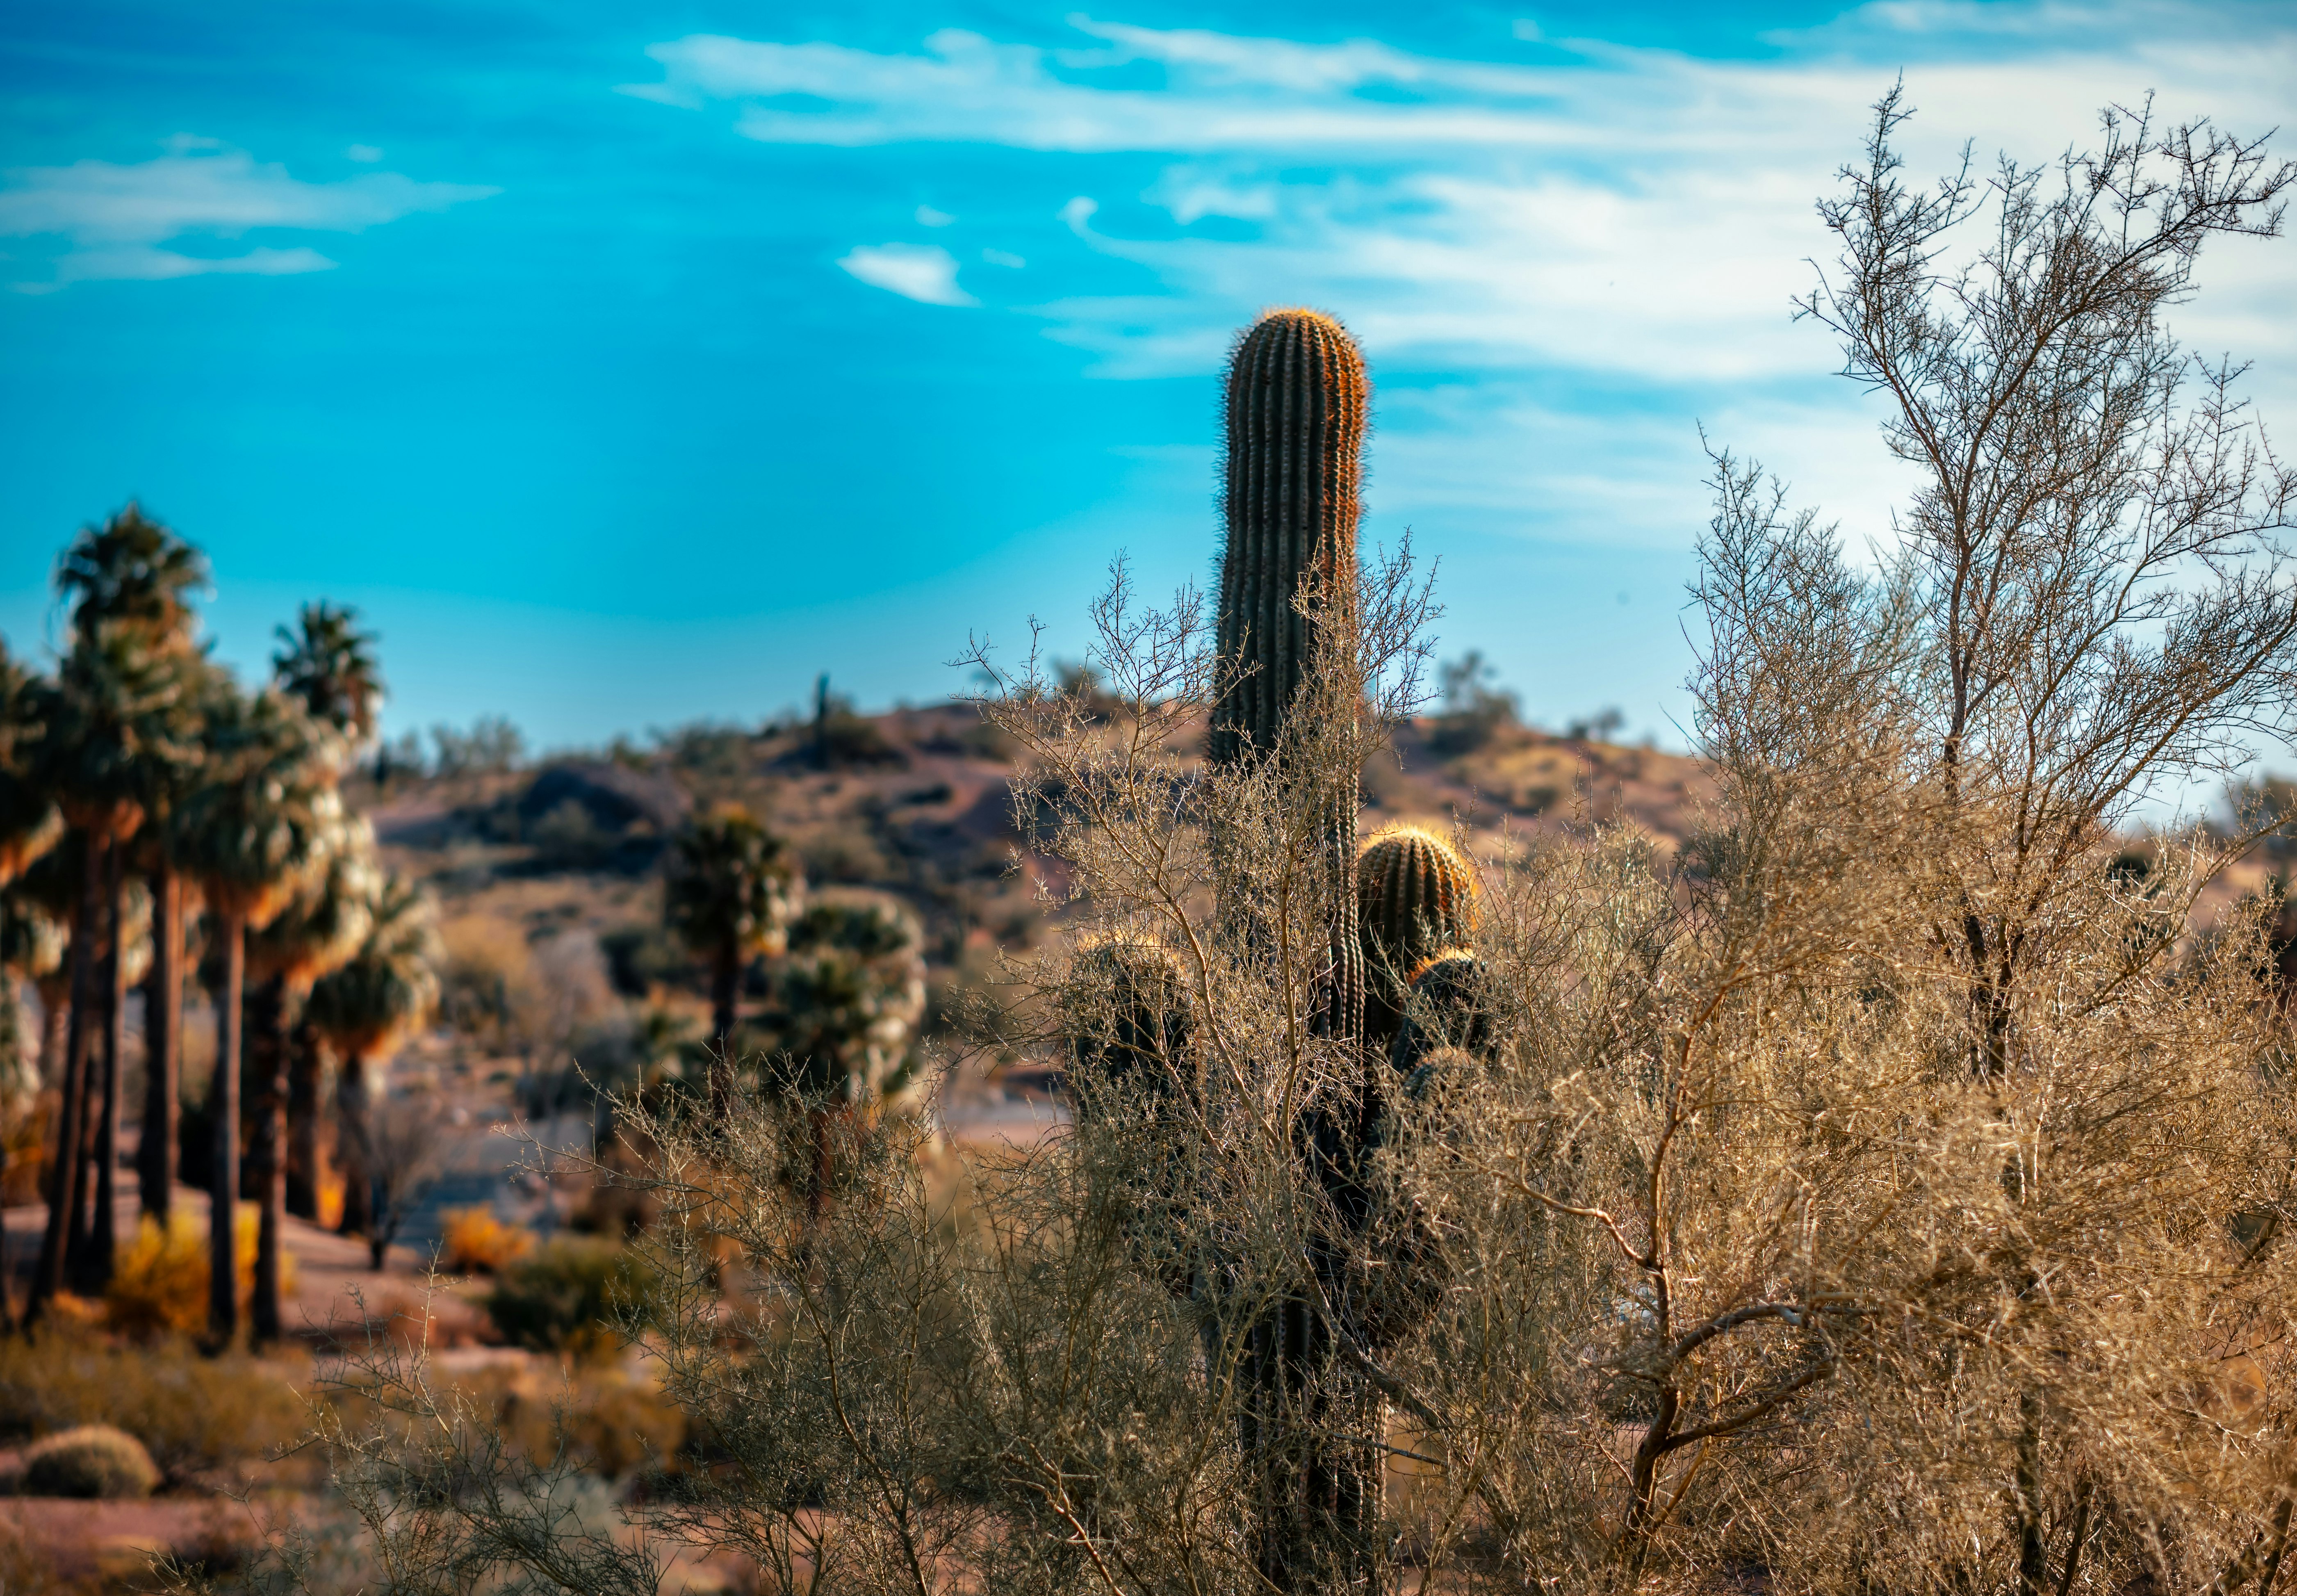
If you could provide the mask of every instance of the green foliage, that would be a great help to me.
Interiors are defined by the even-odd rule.
[[[463,1393],[475,1404],[489,1410],[511,1449],[526,1460],[545,1463],[562,1456],[607,1479],[616,1479],[638,1468],[667,1461],[675,1456],[687,1432],[687,1418],[649,1382],[610,1369],[576,1366],[554,1382],[530,1369],[485,1370],[460,1382]]]
[[[32,756],[44,728],[33,711],[43,699],[33,690],[33,676],[10,658],[4,642],[0,642],[0,887],[12,880],[57,841],[62,831],[62,818],[48,792],[35,778]]]
[[[118,1347],[55,1332],[0,1339],[0,1436],[31,1436],[91,1423],[113,1426],[139,1440],[169,1483],[261,1456],[295,1436],[309,1414],[277,1365],[243,1357],[203,1358],[180,1342]]]
[[[922,932],[914,914],[897,902],[872,896],[828,899],[811,905],[789,934],[789,957],[775,975],[770,1019],[784,1064],[785,1083],[805,1096],[826,1096],[858,1107],[899,1098],[914,1084],[917,1065],[911,1045],[924,1007]]]
[[[525,757],[524,737],[517,727],[503,716],[484,716],[474,720],[468,732],[460,732],[443,724],[432,726],[431,732],[435,752],[432,763],[432,773],[442,777],[504,773],[519,768]]]
[[[1519,724],[1520,709],[1516,695],[1494,686],[1496,672],[1478,650],[1470,650],[1462,658],[1442,666],[1439,674],[1443,709],[1432,726],[1428,741],[1436,753],[1448,757],[1470,753],[1487,745],[1499,732]]]
[[[323,602],[303,606],[297,632],[282,626],[275,629],[281,646],[273,658],[275,685],[301,703],[314,718],[332,726],[354,744],[365,744],[374,735],[376,712],[385,692],[374,652],[375,635],[357,629],[357,610]]]
[[[198,685],[197,662],[155,647],[134,632],[122,629],[81,635],[62,662],[55,679],[36,684],[28,694],[29,712],[44,727],[29,763],[29,776],[42,790],[54,794],[72,824],[110,831],[132,831],[144,812],[155,774],[198,760],[185,712]]]
[[[651,924],[624,926],[600,935],[599,946],[607,964],[609,978],[618,995],[635,1000],[644,1000],[659,986],[673,983],[691,968],[686,952],[674,942],[664,928]]]
[[[305,1014],[332,1044],[351,1057],[369,1057],[422,1023],[439,1001],[440,985],[436,967],[443,956],[436,927],[436,907],[429,893],[409,876],[395,870],[385,876],[371,901],[367,934],[352,958],[317,981],[307,1001]]]
[[[206,757],[197,786],[187,794],[173,817],[173,850],[179,867],[201,884],[212,908],[243,916],[252,926],[265,923],[328,864],[330,842],[340,824],[341,803],[333,786],[340,754],[340,740],[285,695],[268,688],[252,694],[225,691],[210,703],[204,733]]]
[[[60,592],[73,600],[72,621],[76,633],[88,636],[110,626],[135,632],[148,643],[188,631],[188,596],[208,581],[209,570],[205,556],[163,525],[146,517],[133,501],[103,525],[86,527],[59,561],[55,580]]]
[[[210,670],[193,646],[188,595],[206,580],[207,566],[199,552],[130,505],[103,526],[86,528],[59,562],[56,576],[59,594],[73,605],[70,644],[54,679],[33,687],[28,705],[43,729],[26,774],[60,803],[73,824],[121,835],[132,833],[146,814],[164,809],[172,788],[198,760],[197,722]]]
[[[284,974],[295,989],[346,963],[364,943],[374,924],[374,905],[383,885],[371,824],[365,817],[342,817],[338,810],[338,821],[323,838],[327,856],[325,869],[315,876],[266,926],[248,935],[248,972],[256,980]]]
[[[716,961],[780,949],[803,884],[786,842],[740,805],[724,803],[688,822],[673,842],[665,893],[665,924],[699,955]]]
[[[608,1241],[586,1237],[561,1237],[504,1269],[485,1305],[500,1331],[514,1343],[535,1351],[568,1353],[582,1359],[609,1357],[623,1344],[622,1331],[643,1314],[657,1284],[654,1270],[642,1257]]]

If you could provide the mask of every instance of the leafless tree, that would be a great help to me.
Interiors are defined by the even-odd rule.
[[[371,1103],[357,1129],[358,1163],[369,1183],[371,1267],[379,1271],[405,1222],[447,1168],[456,1141],[440,1105],[431,1093],[418,1090],[400,1090]]]

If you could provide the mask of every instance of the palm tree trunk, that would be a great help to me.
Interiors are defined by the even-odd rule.
[[[235,1340],[238,1328],[235,1208],[239,1179],[238,1085],[243,1049],[245,926],[243,916],[227,912],[220,917],[226,957],[225,985],[217,1005],[218,1049],[210,1095],[215,1138],[211,1187],[210,1342],[218,1351]]]
[[[86,1023],[93,1003],[96,912],[100,897],[99,850],[92,837],[87,845],[80,911],[74,925],[70,948],[71,973],[70,997],[62,1093],[48,1175],[48,1209],[42,1248],[26,1318],[36,1319],[46,1301],[64,1287],[72,1217],[79,1200],[80,1150],[86,1121],[85,1087],[93,1029]]]
[[[712,991],[713,1017],[712,1021],[713,1046],[709,1072],[709,1090],[712,1116],[721,1120],[731,1112],[734,1084],[732,1046],[741,966],[738,950],[730,942],[719,951],[713,971]]]
[[[110,942],[105,969],[104,1070],[95,1140],[95,1209],[92,1245],[85,1272],[91,1294],[101,1291],[111,1280],[116,1252],[117,1176],[122,1076],[125,1059],[126,952],[124,843],[115,840],[107,850]]]
[[[251,1320],[251,1341],[259,1346],[276,1342],[283,1332],[280,1294],[282,1232],[284,1219],[286,1063],[290,1042],[288,1021],[290,1000],[284,975],[268,981],[265,1016],[269,1032],[268,1045],[262,1049],[259,1075],[255,1083],[254,1144],[251,1147],[260,1216]]]
[[[67,1058],[68,1039],[70,975],[68,970],[61,980],[45,976],[36,983],[43,1016],[39,1063],[42,1090],[61,1090]]]
[[[150,884],[155,911],[153,960],[145,991],[146,1078],[138,1156],[141,1207],[164,1228],[172,1212],[172,1189],[176,1176],[183,997],[184,901],[182,882],[173,870],[163,867],[151,874]]]
[[[337,1092],[338,1157],[344,1183],[344,1200],[339,1231],[346,1235],[370,1233],[375,1221],[369,1187],[371,1164],[366,1154],[369,1064],[363,1055],[353,1053],[345,1059],[339,1073]]]
[[[320,1093],[324,1062],[316,1029],[307,1021],[296,1024],[290,1038],[285,1102],[287,1131],[284,1204],[287,1213],[309,1221],[318,1220],[318,1196],[322,1175],[320,1132]]]

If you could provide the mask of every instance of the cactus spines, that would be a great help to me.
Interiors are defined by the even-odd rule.
[[[1239,339],[1226,373],[1223,546],[1216,607],[1217,693],[1210,718],[1208,753],[1215,768],[1273,760],[1290,802],[1311,806],[1322,889],[1328,894],[1330,966],[1316,987],[1309,1029],[1331,1042],[1343,1065],[1333,1089],[1305,1107],[1293,1131],[1343,1229],[1363,1217],[1365,1192],[1360,1175],[1367,1131],[1378,1122],[1382,1069],[1365,1042],[1365,972],[1354,880],[1360,775],[1356,531],[1369,388],[1361,351],[1338,321],[1312,310],[1268,311]],[[1331,1589],[1327,1575],[1346,1570],[1347,1589],[1375,1584],[1379,1461],[1363,1441],[1331,1436],[1379,1433],[1379,1399],[1333,1366],[1331,1350],[1351,1333],[1327,1309],[1350,1246],[1337,1233],[1316,1240],[1308,1261],[1319,1282],[1283,1296],[1247,1333],[1242,1377],[1249,1391],[1241,1437],[1255,1463],[1260,1513],[1255,1561],[1270,1589]],[[1249,949],[1262,929],[1247,905],[1231,900],[1221,908],[1227,935]]]
[[[1268,311],[1239,339],[1227,371],[1223,498],[1226,522],[1217,615],[1217,646],[1227,676],[1212,717],[1211,754],[1218,762],[1275,750],[1313,648],[1309,621],[1297,605],[1305,588],[1316,603],[1353,607],[1363,439],[1370,390],[1361,350],[1339,322],[1313,310],[1288,309]]]
[[[1356,880],[1360,924],[1368,953],[1402,977],[1446,949],[1466,944],[1478,920],[1478,887],[1473,869],[1448,841],[1420,827],[1400,826],[1384,830],[1364,843],[1357,860]]]
[[[1477,923],[1477,882],[1472,868],[1445,839],[1417,827],[1400,826],[1382,831],[1364,843],[1356,861],[1355,884],[1361,936],[1367,969],[1365,1021],[1366,1040],[1383,1049],[1390,1043],[1401,1016],[1410,974],[1433,956],[1467,942]]]

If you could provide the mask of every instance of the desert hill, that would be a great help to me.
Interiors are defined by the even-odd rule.
[[[449,959],[447,1020],[471,1030],[471,1006],[498,1005],[506,1032],[567,1032],[572,1012],[622,999],[698,1003],[700,974],[661,931],[661,855],[678,823],[698,805],[738,800],[792,841],[812,887],[885,892],[910,904],[926,926],[932,1026],[953,983],[983,979],[1000,948],[1024,952],[1048,936],[1033,861],[1024,856],[1010,799],[1017,751],[968,705],[953,704],[760,728],[692,728],[662,736],[651,746],[550,758],[533,769],[448,775],[366,774],[346,794],[372,817],[387,860],[424,878],[440,897]],[[1709,786],[1696,760],[1519,727],[1433,716],[1403,724],[1365,774],[1366,829],[1394,820],[1461,827],[1493,849],[1575,825],[1629,821],[1671,844]],[[503,1035],[503,1051],[532,1050],[537,1036]],[[519,1016],[521,982],[535,986],[523,1001],[558,1014]]]

